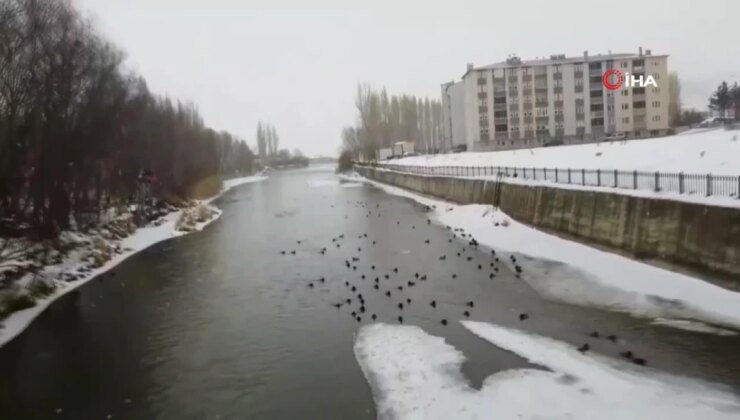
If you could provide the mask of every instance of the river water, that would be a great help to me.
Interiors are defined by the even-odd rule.
[[[443,227],[428,223],[424,208],[406,199],[390,196],[368,185],[340,184],[329,170],[309,169],[273,173],[268,181],[237,187],[215,202],[225,213],[204,231],[153,246],[55,302],[24,332],[0,350],[0,418],[131,419],[351,419],[375,418],[373,399],[352,351],[354,333],[375,314],[378,321],[413,324],[444,338],[467,355],[464,373],[476,388],[486,376],[501,370],[529,366],[526,362],[475,337],[456,323],[468,309],[471,319],[513,326],[579,345],[587,341],[596,352],[612,356],[628,349],[646,358],[652,368],[711,381],[740,394],[740,339],[660,327],[627,315],[544,300],[501,265],[495,279],[490,279],[492,258],[488,249],[474,250]],[[617,335],[619,343],[587,337],[590,331]],[[360,313],[359,293],[363,294],[365,313]],[[518,320],[521,313],[530,315],[527,321]],[[352,300],[338,309],[331,305]]]

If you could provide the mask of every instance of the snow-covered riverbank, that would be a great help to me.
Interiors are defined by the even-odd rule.
[[[72,240],[81,245],[67,255],[61,263],[44,267],[36,276],[42,276],[52,282],[53,291],[49,294],[35,299],[35,305],[29,308],[14,312],[4,319],[0,320],[0,347],[11,340],[21,332],[42,312],[58,298],[84,284],[99,275],[113,268],[129,257],[157,243],[202,229],[219,218],[221,211],[209,204],[231,188],[245,184],[263,181],[268,178],[260,175],[225,180],[221,193],[201,202],[190,208],[169,213],[155,226],[148,226],[137,229],[129,236],[117,241],[106,240],[105,248],[118,249],[106,262],[95,268],[91,268],[87,259],[91,253],[95,251],[95,242],[105,241],[102,235],[94,234],[85,235],[79,234],[69,234]],[[187,229],[183,226],[180,219],[189,212],[193,213],[192,220],[187,221]],[[26,281],[20,279],[21,286],[30,284],[31,277]],[[76,279],[69,281],[63,279],[72,273]],[[201,214],[208,214],[207,219],[198,219]],[[208,211],[199,210],[203,205]]]
[[[481,322],[460,321],[469,332],[500,348],[511,352],[548,370],[530,369],[514,369],[494,373],[485,380],[480,390],[473,389],[460,371],[466,356],[442,338],[430,335],[417,326],[374,324],[363,326],[358,333],[354,347],[355,355],[372,390],[379,419],[474,419],[492,418],[511,419],[701,419],[736,419],[740,413],[740,400],[729,391],[697,380],[669,375],[622,361],[588,353],[582,354],[569,344],[517,330]]]
[[[509,263],[509,255],[515,255],[523,269],[521,278],[542,295],[551,299],[581,305],[596,306],[644,317],[674,320],[689,319],[732,328],[740,330],[740,294],[687,275],[667,270],[551,235],[519,223],[489,205],[459,205],[430,198],[396,187],[380,183],[357,176],[340,175],[343,179],[354,181],[362,180],[378,187],[391,194],[407,197],[432,208],[432,219],[443,225],[461,229],[470,234],[481,244],[494,249],[502,255],[502,261]],[[681,328],[682,322],[662,322],[666,325]],[[718,331],[704,327],[705,332]]]

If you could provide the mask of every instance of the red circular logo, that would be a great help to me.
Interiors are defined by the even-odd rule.
[[[624,81],[624,76],[619,70],[615,69],[609,69],[604,72],[602,79],[602,83],[606,89],[611,90],[617,90],[623,85]],[[609,79],[612,75],[616,80],[613,82]]]

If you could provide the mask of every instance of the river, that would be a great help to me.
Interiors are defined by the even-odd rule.
[[[645,357],[652,368],[718,383],[740,392],[740,338],[705,334],[658,326],[629,315],[544,300],[503,266],[492,280],[490,250],[472,248],[442,227],[429,222],[422,206],[362,184],[340,184],[331,171],[313,168],[273,173],[267,181],[237,187],[216,201],[224,215],[201,232],[155,245],[56,301],[22,334],[0,349],[0,418],[129,419],[344,419],[370,419],[376,416],[371,392],[352,351],[354,333],[375,314],[378,321],[413,324],[445,339],[466,354],[465,376],[476,387],[485,377],[500,370],[528,366],[526,362],[475,337],[456,323],[468,310],[472,319],[513,326],[580,345],[591,331],[617,335],[620,345],[607,340],[589,340],[594,351],[614,357],[627,348]],[[365,313],[360,313],[359,293],[363,294]],[[530,317],[524,322],[518,318],[523,312]],[[338,309],[331,305],[352,300]]]

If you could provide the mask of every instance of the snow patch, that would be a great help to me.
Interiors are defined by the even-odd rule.
[[[381,324],[366,325],[359,330],[354,347],[356,357],[371,387],[379,418],[406,419],[510,418],[536,419],[551,418],[584,419],[609,418],[734,419],[740,415],[740,402],[730,393],[702,382],[658,373],[646,368],[640,368],[620,361],[578,352],[566,343],[486,323],[466,321],[462,325],[479,337],[550,370],[520,369],[504,371],[488,376],[480,390],[472,388],[461,373],[461,366],[465,359],[464,355],[441,338],[430,335],[418,327]]]
[[[709,173],[718,174],[738,175],[737,170],[740,166],[740,142],[736,141],[738,136],[738,131],[719,128],[712,130],[694,130],[677,135],[650,139],[640,139],[618,142],[607,142],[577,145],[570,145],[491,152],[470,152],[454,154],[424,155],[386,161],[381,163],[404,165],[435,166],[485,166],[543,168],[564,168],[618,170],[656,171],[665,172],[705,174]]]
[[[222,193],[216,196],[209,199],[209,202],[214,200],[222,194],[230,189],[240,185],[251,183],[260,182],[268,179],[268,177],[260,175],[254,175],[256,176],[251,176],[234,178],[223,181]]]

